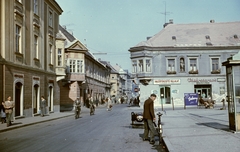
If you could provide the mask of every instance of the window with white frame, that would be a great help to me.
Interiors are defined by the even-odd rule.
[[[168,59],[167,62],[168,60],[167,67],[167,71],[170,72],[175,72],[175,59]]]
[[[49,26],[52,27],[53,25],[53,14],[50,10],[49,12]]]
[[[84,71],[83,66],[83,60],[77,60],[77,73],[83,73],[83,69]]]
[[[69,60],[70,73],[77,73],[75,72],[76,68],[76,63],[75,62],[77,61],[73,60]]]
[[[195,72],[197,72],[198,71],[197,66],[197,58],[190,58],[189,61],[190,62],[189,67],[190,71]]]
[[[49,53],[50,57],[49,55],[50,60],[50,64],[53,64],[53,57],[52,46],[53,45],[49,44]]]
[[[145,60],[146,62],[146,72],[151,72],[151,59],[147,59]]]
[[[137,60],[132,60],[132,71],[133,73],[137,73]]]
[[[60,48],[58,48],[58,66],[61,66],[62,64],[62,49]]]
[[[16,26],[15,31],[16,29],[15,34],[15,39],[16,43],[15,41],[16,52],[21,53],[21,26],[17,25]]]
[[[34,0],[34,5],[33,9],[35,14],[38,15],[38,0]]]
[[[38,51],[38,36],[36,35],[34,35],[34,58],[38,59],[39,58],[38,55],[39,54]]]
[[[220,72],[220,68],[219,64],[220,66],[219,62],[219,58],[211,58],[211,66],[212,72],[211,70],[212,75],[214,73],[220,73],[221,71]]]
[[[143,68],[144,63],[143,65],[143,59],[139,59],[141,60],[138,60],[138,67],[139,71],[138,69],[139,72],[144,72],[144,66]]]

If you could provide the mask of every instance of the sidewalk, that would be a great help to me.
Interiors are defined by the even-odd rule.
[[[220,106],[213,109],[199,109],[196,107],[188,107],[185,109],[179,107],[174,110],[170,109],[166,109],[166,114],[163,113],[161,120],[162,120],[163,135],[163,139],[167,147],[170,152],[215,152],[213,151],[222,152],[227,152],[225,151],[234,152],[238,152],[240,149],[240,133],[234,133],[229,129],[228,110],[219,110]]]
[[[25,118],[15,119],[11,126],[7,127],[6,124],[7,123],[1,124],[0,122],[0,132],[3,132],[18,128],[35,124],[50,121],[66,117],[70,117],[70,116],[74,117],[74,111],[68,111],[64,112],[56,112],[48,114],[43,117],[39,116],[29,117]],[[81,109],[81,115],[84,114],[89,114],[89,109],[85,107],[82,106]],[[104,108],[107,106],[105,105],[100,105],[96,108]]]

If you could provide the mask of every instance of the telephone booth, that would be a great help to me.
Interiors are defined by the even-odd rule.
[[[226,70],[227,88],[227,95],[226,99],[228,103],[228,107],[229,125],[229,129],[237,132],[240,131],[240,51],[239,53],[230,58],[227,58],[229,59],[221,64],[224,66],[226,66]]]

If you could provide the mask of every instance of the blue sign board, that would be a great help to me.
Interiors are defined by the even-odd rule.
[[[196,93],[184,93],[184,97],[185,105],[186,106],[198,105],[198,94]]]

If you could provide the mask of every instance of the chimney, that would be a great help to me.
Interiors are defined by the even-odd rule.
[[[152,37],[147,37],[147,41],[148,40]]]
[[[169,24],[173,24],[173,19],[169,19],[169,22],[164,24],[163,26],[164,28]]]
[[[215,23],[215,20],[210,20],[210,23]]]

